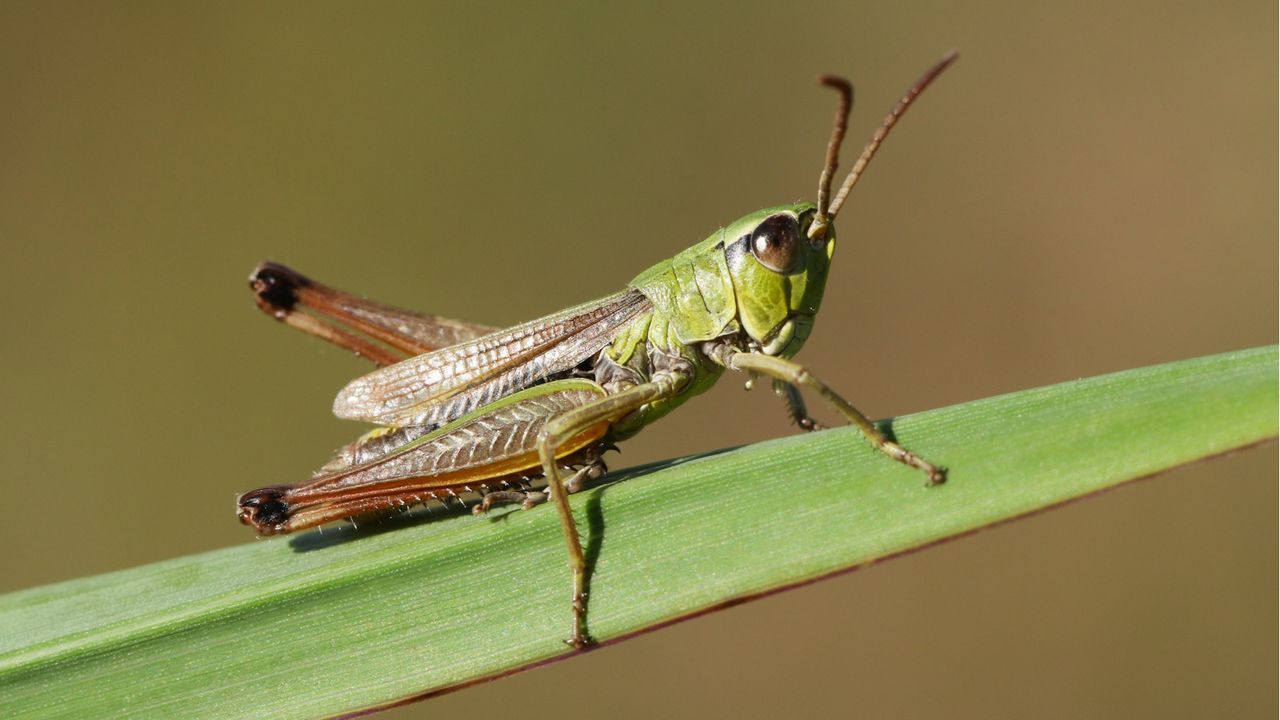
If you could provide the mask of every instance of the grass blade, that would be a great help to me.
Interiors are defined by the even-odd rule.
[[[528,666],[570,652],[561,642],[569,627],[567,568],[556,513],[545,508],[532,512],[500,512],[488,520],[460,517],[409,525],[391,520],[378,528],[274,539],[0,596],[0,701],[6,717],[317,717],[352,712]],[[596,639],[608,641],[740,599],[812,580],[1194,461],[1266,440],[1277,434],[1277,348],[1272,346],[1150,367],[991,398],[896,419],[891,428],[901,442],[952,469],[947,486],[925,490],[918,475],[876,454],[850,429],[794,436],[640,469],[573,498],[593,569],[589,623]]]

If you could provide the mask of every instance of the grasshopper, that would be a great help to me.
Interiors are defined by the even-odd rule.
[[[549,500],[556,506],[568,549],[572,583],[570,645],[580,649],[590,642],[586,627],[586,564],[567,496],[605,472],[602,453],[712,385],[728,369],[769,378],[786,401],[790,418],[804,430],[821,429],[808,415],[800,390],[816,392],[859,430],[876,450],[925,474],[929,486],[944,482],[945,470],[891,440],[859,410],[792,358],[808,338],[821,302],[835,245],[834,218],[884,139],[917,96],[958,57],[953,50],[932,66],[892,108],[833,197],[831,187],[852,101],[852,88],[846,80],[826,75],[819,80],[840,95],[815,204],[802,202],[763,209],[740,218],[692,247],[643,271],[621,292],[504,330],[381,305],[331,288],[275,263],[262,263],[249,278],[259,307],[278,320],[350,350],[381,367],[344,387],[333,404],[337,417],[376,423],[380,427],[343,448],[306,483],[265,487],[242,494],[237,501],[238,518],[264,535],[285,533],[367,513],[433,501],[462,503],[459,493],[478,494],[477,515],[506,502],[529,508]],[[545,479],[545,490],[530,485],[537,478]]]

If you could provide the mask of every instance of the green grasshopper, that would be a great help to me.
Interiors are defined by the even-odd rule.
[[[642,272],[621,292],[505,330],[385,306],[324,286],[280,265],[264,262],[249,278],[259,307],[280,321],[349,349],[382,367],[343,388],[334,402],[335,415],[381,426],[347,446],[303,484],[270,486],[242,494],[237,501],[239,519],[265,535],[285,533],[367,513],[433,501],[462,503],[460,492],[481,496],[473,511],[483,514],[496,504],[517,503],[528,509],[550,499],[557,509],[568,548],[572,579],[572,647],[586,646],[586,565],[567,496],[605,472],[602,453],[712,385],[727,368],[772,379],[794,422],[807,431],[821,428],[808,415],[799,391],[807,388],[827,400],[882,453],[927,475],[929,485],[943,483],[946,471],[892,441],[860,411],[791,358],[809,337],[821,301],[835,244],[834,218],[884,139],[913,101],[957,56],[953,50],[928,70],[885,118],[833,198],[830,190],[853,96],[848,81],[824,75],[821,82],[840,94],[815,204],[805,202],[771,207],[748,214],[692,247]],[[532,480],[546,480],[546,489],[533,489]]]

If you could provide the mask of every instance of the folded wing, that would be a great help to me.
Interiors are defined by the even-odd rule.
[[[419,425],[434,426],[446,423],[495,400],[531,386],[551,376],[571,370],[609,344],[626,324],[651,308],[649,301],[638,291],[631,289],[543,318],[408,359],[356,379],[340,392],[334,402],[334,412],[338,417],[396,426]]]

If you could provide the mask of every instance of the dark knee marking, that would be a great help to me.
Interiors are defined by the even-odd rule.
[[[290,486],[273,486],[246,492],[237,499],[238,517],[242,523],[254,527],[258,533],[266,535],[287,532],[287,524],[293,510],[286,498]]]
[[[256,267],[249,278],[249,284],[262,308],[280,319],[294,309],[298,302],[297,291],[311,285],[311,280],[283,265],[271,262],[263,262]]]

